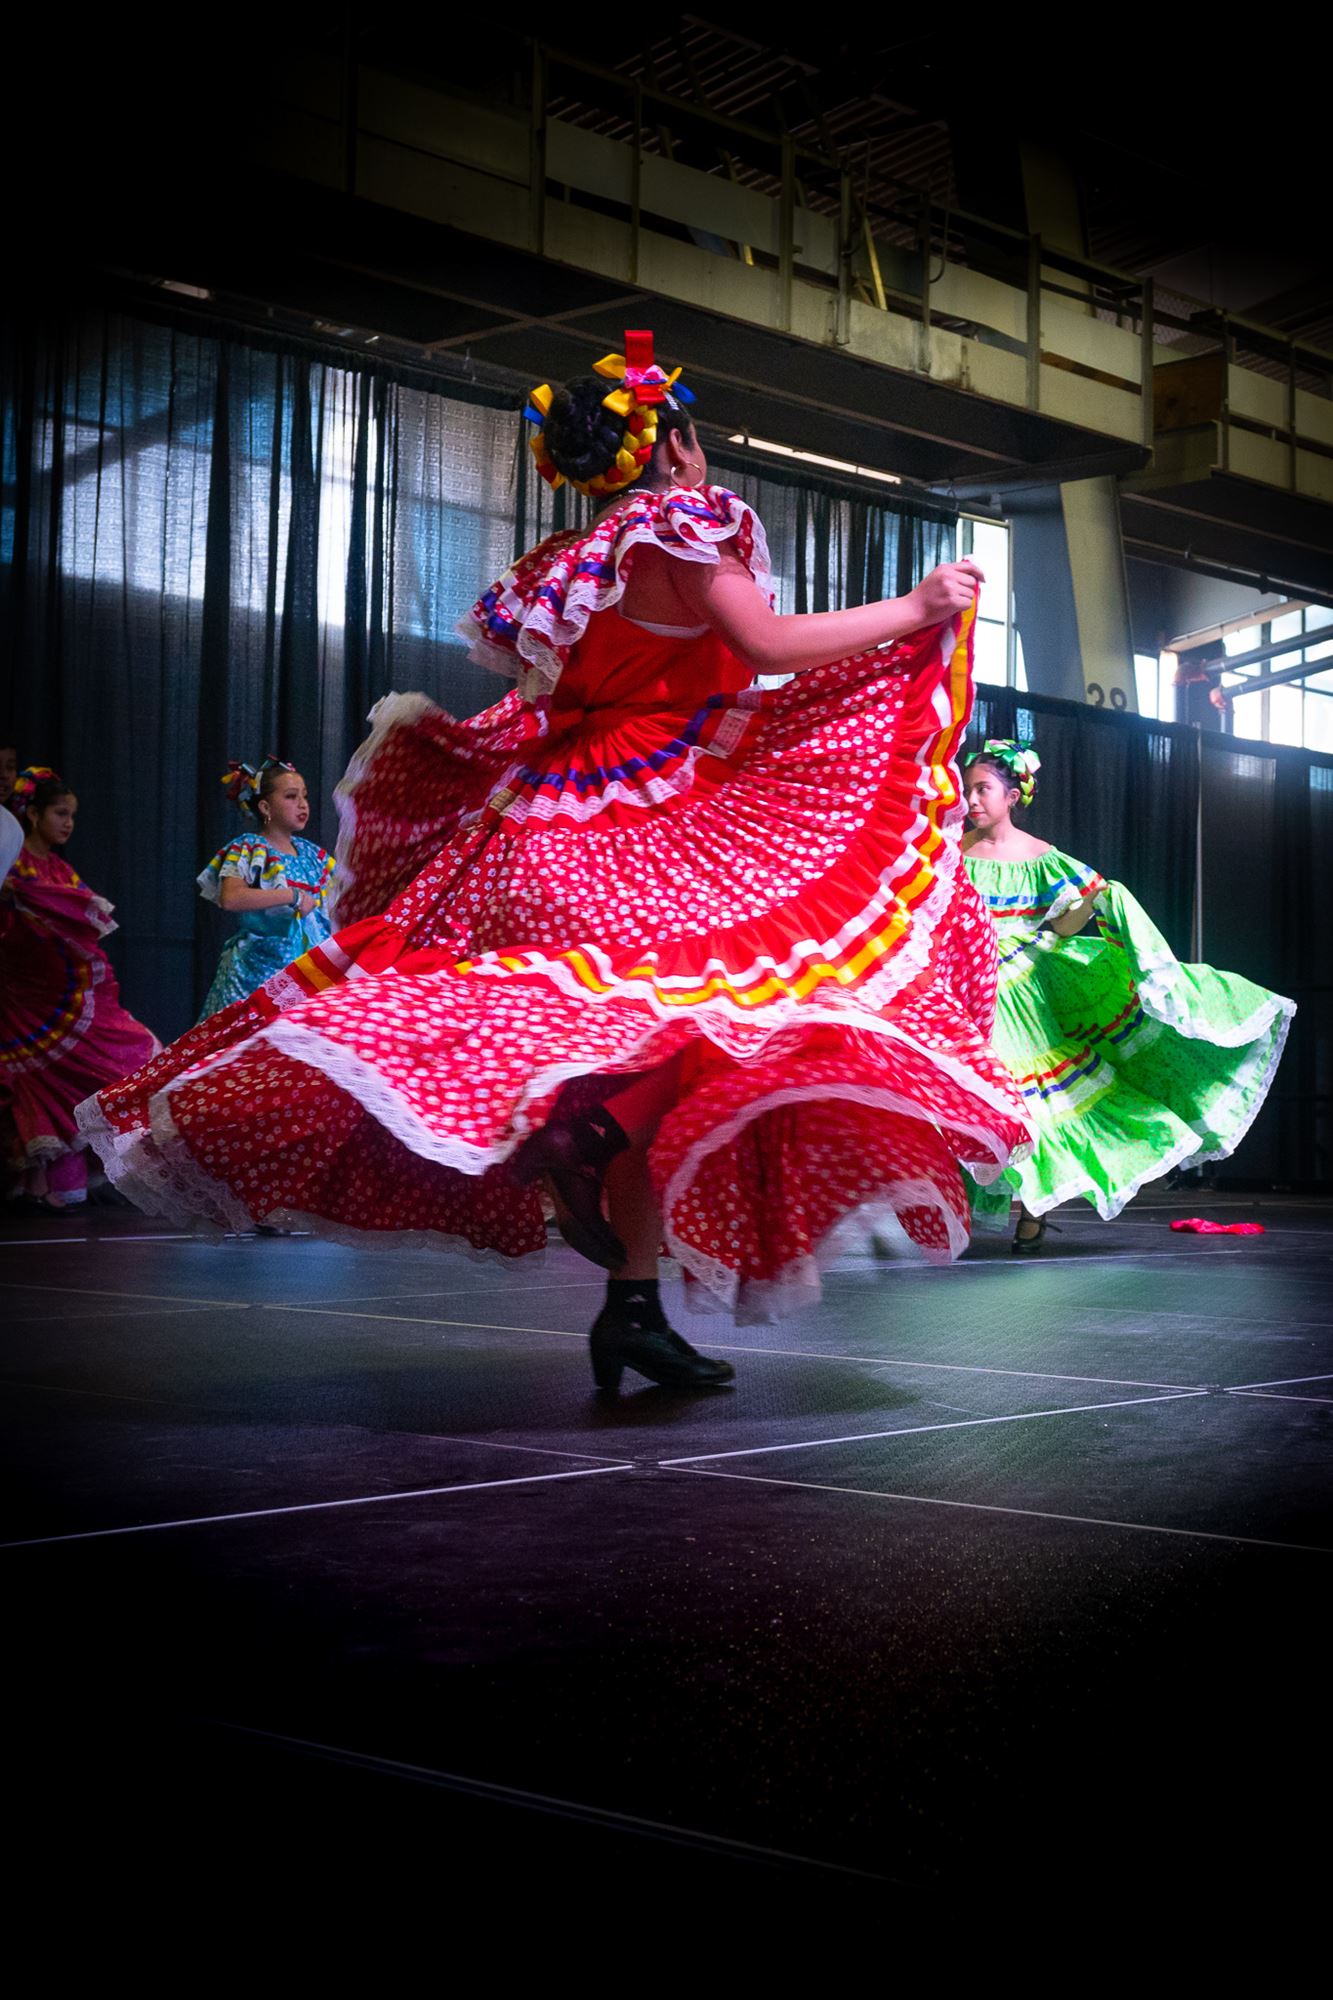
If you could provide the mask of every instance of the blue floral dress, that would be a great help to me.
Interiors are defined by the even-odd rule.
[[[271,976],[332,934],[327,905],[335,863],[325,850],[301,836],[293,836],[294,854],[281,853],[258,831],[240,835],[218,853],[196,879],[203,899],[219,905],[223,880],[231,878],[250,888],[267,889],[301,886],[317,897],[316,907],[303,917],[290,905],[238,912],[238,932],[226,943],[199,1018],[203,1020],[254,991]]]

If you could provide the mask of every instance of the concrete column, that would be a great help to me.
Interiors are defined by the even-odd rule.
[[[1015,613],[1031,690],[1136,712],[1133,639],[1115,480],[1104,476],[1011,496],[1007,504],[1012,519]],[[1019,152],[1027,228],[1053,249],[1085,257],[1087,244],[1077,185],[1062,159],[1034,144],[1022,142]],[[1073,311],[1080,308],[1066,297],[1060,305]]]

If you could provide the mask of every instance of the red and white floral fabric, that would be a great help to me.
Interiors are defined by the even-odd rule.
[[[887,1236],[929,1258],[956,1255],[966,1241],[969,1208],[958,1166],[990,1180],[1028,1140],[1019,1096],[988,1042],[997,979],[994,931],[958,860],[962,809],[955,757],[971,704],[971,617],[761,691],[716,635],[635,625],[617,610],[638,549],[649,543],[682,560],[709,561],[730,541],[766,589],[767,560],[761,524],[733,493],[635,494],[590,530],[551,538],[484,595],[467,624],[481,656],[519,681],[494,709],[460,724],[419,696],[387,697],[343,784],[336,935],[84,1108],[83,1126],[124,1188],[152,1212],[238,1228],[263,1220],[361,1239],[449,1241],[517,1256],[545,1240],[539,1197],[509,1181],[504,1164],[526,1134],[600,1082],[684,1053],[682,1094],[652,1148],[669,1249],[712,1299],[754,1319],[817,1295],[819,1263],[855,1240]]]

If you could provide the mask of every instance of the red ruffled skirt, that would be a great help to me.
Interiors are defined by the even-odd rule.
[[[389,697],[344,783],[343,887],[334,937],[84,1107],[80,1121],[120,1185],[151,1212],[239,1229],[264,1221],[362,1241],[430,1240],[516,1255],[541,1248],[546,1230],[539,1195],[512,1183],[504,1166],[524,1137],[579,1094],[683,1052],[683,1090],[651,1149],[668,1249],[718,1303],[759,1319],[818,1294],[819,1263],[871,1235],[938,1259],[966,1243],[969,1209],[959,1167],[991,1180],[1027,1140],[1020,1098],[988,1041],[997,984],[994,930],[960,863],[957,749],[970,705],[970,627],[928,631],[894,648],[802,674],[774,692],[729,685],[745,677],[716,639],[658,638],[609,612],[595,617],[552,701],[534,708],[513,695],[472,722],[458,723],[419,697]],[[602,700],[628,644],[652,704]]]

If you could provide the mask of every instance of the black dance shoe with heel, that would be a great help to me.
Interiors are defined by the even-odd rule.
[[[627,1366],[660,1387],[690,1391],[722,1389],[735,1379],[732,1364],[702,1355],[670,1327],[657,1300],[642,1294],[606,1304],[589,1334],[594,1381],[599,1391],[615,1393]]]
[[[1050,1222],[1046,1216],[1031,1218],[1025,1216],[1020,1222],[1010,1246],[1011,1254],[1022,1255],[1034,1255],[1040,1253],[1048,1229],[1060,1234],[1059,1226]],[[1036,1221],[1036,1230],[1031,1236],[1023,1237],[1018,1233],[1028,1221]]]
[[[600,1107],[567,1121],[553,1120],[525,1140],[512,1159],[509,1172],[522,1186],[547,1178],[562,1204],[558,1224],[566,1242],[588,1260],[610,1271],[624,1266],[626,1250],[602,1211],[602,1184],[607,1167],[629,1144],[626,1134],[611,1114]]]

